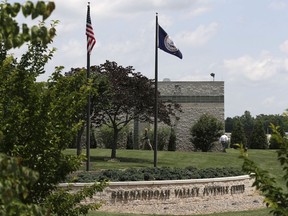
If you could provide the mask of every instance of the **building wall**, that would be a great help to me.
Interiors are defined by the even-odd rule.
[[[201,115],[207,113],[212,115],[224,123],[224,81],[197,81],[199,82],[191,81],[184,82],[178,81],[177,82],[171,81],[164,81],[158,83],[158,89],[161,94],[160,99],[166,101],[171,100],[177,103],[181,104],[182,112],[177,114],[180,118],[179,120],[174,122],[177,140],[176,139],[177,150],[193,150],[191,142],[189,141],[190,137],[190,130],[193,125],[197,122]]]

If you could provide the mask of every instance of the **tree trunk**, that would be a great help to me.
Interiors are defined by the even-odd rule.
[[[78,156],[82,153],[81,138],[84,131],[84,127],[83,127],[77,132],[76,139],[77,152],[77,156]]]
[[[133,149],[139,149],[139,118],[137,117],[135,117],[134,122],[134,129],[133,144]]]
[[[111,155],[111,159],[115,159],[116,157],[116,153],[118,138],[119,130],[116,128],[114,128],[114,133],[112,146]]]

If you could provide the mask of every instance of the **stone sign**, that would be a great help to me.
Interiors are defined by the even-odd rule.
[[[176,199],[181,199],[195,197],[219,196],[223,195],[232,194],[230,195],[236,194],[240,194],[245,192],[245,184],[240,185],[224,186],[217,185],[213,186],[206,186],[202,188],[200,187],[186,187],[175,189],[157,189],[151,190],[147,189],[139,190],[140,189],[132,190],[113,190],[109,192],[111,193],[110,200],[111,203],[121,202],[128,203],[129,201],[140,200],[144,201],[153,199],[160,200],[168,200],[173,198]]]
[[[176,180],[170,181],[149,181],[127,182],[112,182],[100,193],[96,193],[93,198],[85,201],[89,203],[102,200],[103,204],[99,211],[130,213],[142,214],[183,215],[187,215],[228,211],[240,211],[264,207],[263,199],[252,185],[253,181],[248,175],[243,176],[207,179]],[[90,184],[80,183],[71,184],[76,190]],[[66,186],[69,184],[62,184],[59,186]]]

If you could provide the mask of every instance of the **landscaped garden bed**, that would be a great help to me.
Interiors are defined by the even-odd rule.
[[[168,167],[158,168],[140,168],[116,169],[112,169],[102,170],[98,172],[84,172],[86,171],[78,172],[73,174],[68,177],[66,182],[92,182],[104,180],[108,180],[113,182],[124,181],[142,181],[165,180],[171,180],[192,179],[211,178],[226,177],[243,175],[247,173],[245,173],[239,169],[233,167],[217,168],[212,168],[198,169],[190,166],[185,168],[172,168]]]

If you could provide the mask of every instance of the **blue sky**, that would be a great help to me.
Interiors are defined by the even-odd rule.
[[[97,65],[103,63],[107,60],[114,61],[123,66],[131,66],[149,78],[154,79],[155,19],[155,13],[158,12],[159,23],[171,37],[183,54],[183,60],[159,50],[159,80],[166,78],[175,81],[212,81],[211,72],[215,73],[215,81],[225,81],[225,117],[241,116],[246,109],[254,116],[261,114],[282,114],[288,107],[287,93],[288,94],[288,0],[131,0],[91,0],[91,19],[97,41],[91,55],[91,65]],[[55,66],[65,65],[65,71],[69,71],[73,67],[86,67],[86,39],[85,32],[87,1],[79,0],[71,0],[67,1],[55,0],[56,9],[50,19],[61,20],[57,28],[57,36],[52,46],[58,48],[53,58],[46,68],[47,73],[39,79],[46,80],[53,71]]]

